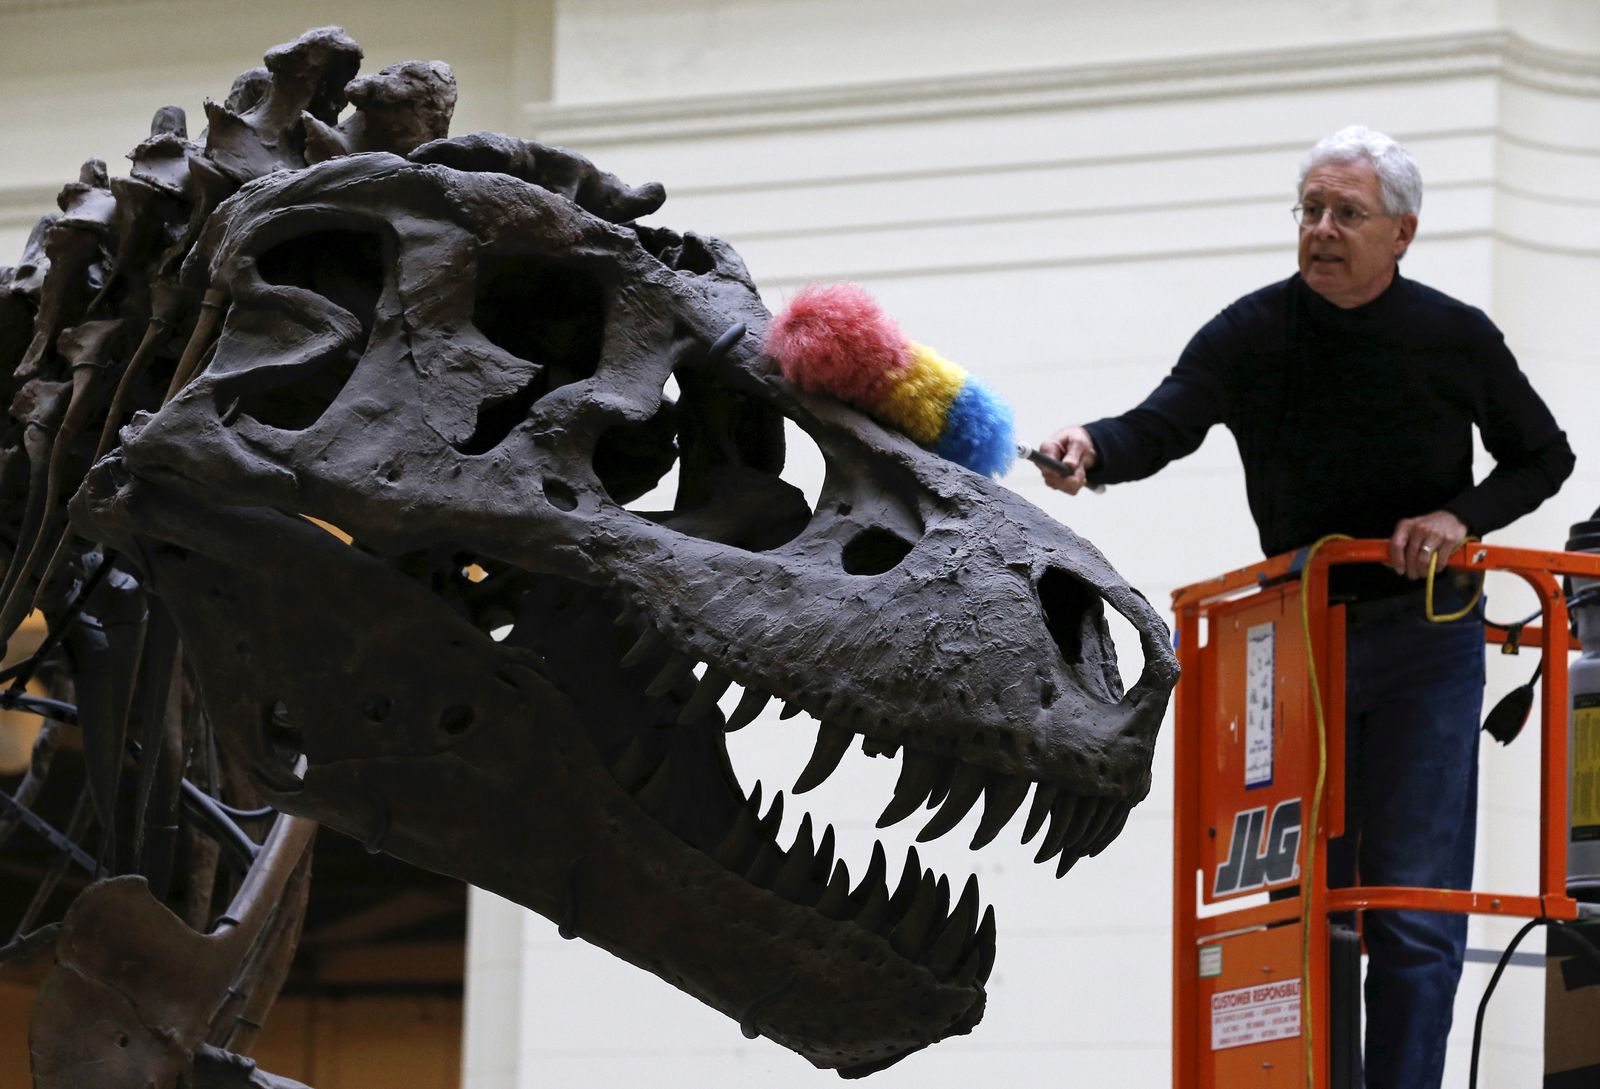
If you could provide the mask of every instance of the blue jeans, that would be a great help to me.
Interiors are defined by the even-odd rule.
[[[1346,699],[1347,709],[1346,834],[1328,845],[1329,887],[1364,885],[1470,889],[1475,839],[1479,731],[1484,687],[1485,649],[1481,605],[1465,619],[1443,625],[1427,622],[1419,593],[1395,602],[1351,606],[1347,645]],[[1465,914],[1366,912],[1363,929],[1367,951],[1365,1073],[1366,1089],[1439,1089],[1468,925]],[[1437,611],[1455,611],[1464,603],[1453,596],[1436,604]]]

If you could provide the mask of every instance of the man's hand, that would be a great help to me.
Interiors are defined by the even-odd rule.
[[[1389,542],[1390,565],[1397,573],[1413,579],[1425,577],[1428,573],[1431,555],[1438,555],[1438,566],[1441,570],[1456,550],[1460,548],[1468,535],[1468,528],[1454,515],[1442,509],[1419,517],[1400,520]]]
[[[1071,475],[1064,475],[1042,466],[1040,470],[1045,483],[1050,487],[1068,494],[1075,494],[1087,486],[1086,473],[1097,463],[1097,455],[1092,439],[1087,431],[1080,426],[1068,426],[1040,444],[1040,452],[1077,468]]]

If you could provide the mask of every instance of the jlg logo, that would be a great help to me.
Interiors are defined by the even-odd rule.
[[[1266,806],[1235,814],[1228,860],[1217,871],[1212,896],[1220,896],[1257,889],[1298,878],[1298,851],[1301,835],[1301,799],[1296,798],[1278,804],[1274,809],[1263,847],[1263,828],[1268,824]]]

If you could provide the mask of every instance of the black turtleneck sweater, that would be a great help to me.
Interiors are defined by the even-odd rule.
[[[1302,547],[1329,533],[1387,539],[1400,519],[1448,509],[1478,536],[1506,525],[1554,495],[1575,464],[1568,442],[1485,313],[1398,275],[1382,295],[1367,304],[1342,310],[1307,288],[1298,274],[1239,299],[1203,327],[1189,342],[1173,370],[1146,400],[1128,413],[1087,424],[1099,459],[1088,481],[1108,484],[1141,479],[1197,449],[1212,424],[1223,423],[1234,435],[1244,464],[1248,500],[1267,556]],[[1349,588],[1363,596],[1383,596],[1413,585],[1375,570],[1362,573]],[[1471,474],[1474,424],[1497,465],[1476,485]]]

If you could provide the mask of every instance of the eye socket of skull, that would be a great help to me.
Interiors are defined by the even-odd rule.
[[[731,386],[723,378],[704,341],[682,326],[675,328],[667,354],[673,362],[656,411],[645,419],[621,419],[601,433],[596,442],[591,467],[610,500],[624,506],[643,498],[677,467],[675,495],[662,509],[629,508],[642,517],[680,533],[754,552],[769,551],[791,543],[811,525],[815,513],[805,494],[781,475],[786,459],[785,416],[776,407]]]
[[[477,425],[469,438],[455,447],[463,454],[476,455],[496,448],[526,416],[535,403],[554,389],[594,377],[600,365],[606,325],[607,298],[599,279],[577,264],[502,252],[488,252],[479,257],[472,320],[479,332],[495,346],[536,367],[526,382],[512,394],[487,400],[478,409]]]
[[[255,262],[264,283],[313,292],[347,312],[361,324],[363,346],[370,335],[379,298],[385,286],[386,241],[374,232],[344,228],[324,228],[293,236],[260,253]]]
[[[304,327],[306,351],[277,366],[254,367],[218,381],[213,391],[216,412],[226,418],[244,414],[264,425],[285,431],[301,431],[315,425],[344,391],[369,344],[393,260],[394,242],[379,231],[324,224],[297,219],[276,224],[254,240],[261,247],[253,260],[254,276],[245,276],[244,306],[232,315],[223,335],[255,332],[267,324]]]

